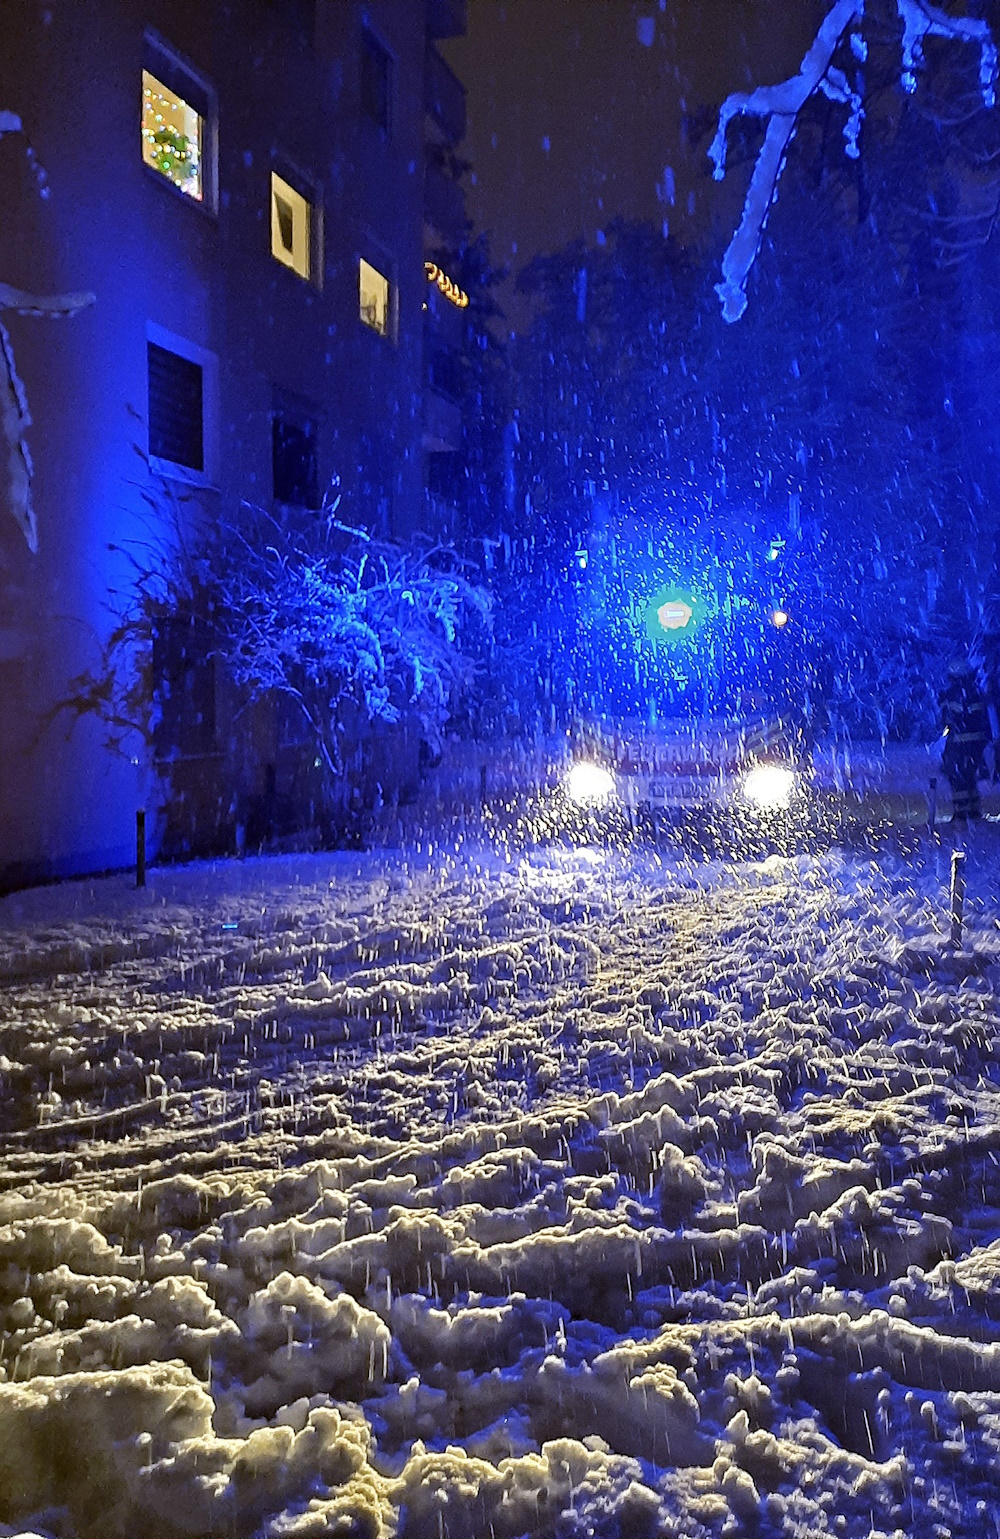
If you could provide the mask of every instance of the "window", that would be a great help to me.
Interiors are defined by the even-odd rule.
[[[203,198],[202,159],[203,155],[203,119],[193,107],[147,70],[143,70],[142,150],[145,163],[162,174],[185,194],[199,201]]]
[[[217,461],[217,357],[150,323],[147,327],[148,447],[150,465],[154,472],[201,486],[213,485]]]
[[[369,327],[386,338],[392,333],[392,292],[389,279],[361,257],[359,268],[360,318]]]
[[[391,127],[392,57],[371,32],[364,28],[362,36],[360,87],[362,114],[381,128],[388,135]]]
[[[280,262],[307,280],[312,276],[312,249],[313,211],[309,201],[277,173],[271,172],[271,254]]]
[[[151,341],[147,341],[149,388],[149,451],[151,456],[199,472],[204,472],[204,419],[203,370],[198,364]]]
[[[142,76],[141,145],[144,163],[192,201],[214,209],[215,115],[215,97],[210,88],[160,41],[147,34]]]
[[[295,401],[276,390],[272,414],[272,466],[274,499],[277,503],[314,509],[320,507],[317,440],[317,413],[305,403]]]

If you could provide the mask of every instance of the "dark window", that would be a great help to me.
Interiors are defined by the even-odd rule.
[[[200,472],[204,472],[204,432],[203,371],[200,365],[149,340],[147,346],[149,409],[149,452],[151,456]]]
[[[199,755],[212,752],[216,745],[215,667],[206,626],[194,616],[166,616],[156,624],[153,639],[153,675],[158,717],[154,735],[154,751],[158,759]]]
[[[316,422],[305,416],[275,407],[272,418],[273,495],[276,502],[315,509],[320,506],[319,489]]]
[[[371,33],[364,29],[362,36],[361,67],[361,105],[363,114],[375,122],[388,134],[390,130],[392,73],[392,60],[388,53]]]

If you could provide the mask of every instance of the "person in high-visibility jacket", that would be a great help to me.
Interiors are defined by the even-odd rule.
[[[973,667],[966,659],[958,658],[950,663],[948,682],[940,697],[942,724],[946,735],[941,767],[952,789],[953,821],[964,822],[980,816],[979,779],[982,775],[984,754],[991,737],[987,708]]]

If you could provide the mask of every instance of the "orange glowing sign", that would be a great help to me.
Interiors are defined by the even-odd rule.
[[[427,278],[448,300],[459,308],[466,308],[469,304],[469,296],[436,264],[430,261],[425,261],[425,273]]]

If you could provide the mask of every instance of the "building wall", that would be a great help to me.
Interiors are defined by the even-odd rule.
[[[145,763],[110,757],[97,721],[50,714],[74,677],[95,664],[110,623],[108,603],[128,583],[128,543],[155,535],[159,514],[143,497],[162,492],[147,468],[147,326],[152,323],[219,358],[219,450],[216,486],[196,494],[205,511],[240,498],[271,503],[271,413],[275,389],[318,406],[320,482],[340,475],[346,514],[398,534],[419,520],[423,503],[423,269],[424,85],[427,17],[423,0],[316,0],[314,28],[306,0],[170,0],[152,14],[134,0],[24,0],[4,10],[0,73],[0,108],[19,114],[50,191],[42,199],[20,135],[0,138],[0,280],[40,293],[90,289],[97,304],[71,320],[6,317],[31,411],[39,553],[31,556],[9,511],[0,507],[0,884],[125,864],[131,859],[135,809],[147,795]],[[139,128],[145,29],[155,20],[156,33],[214,87],[218,100],[218,210],[214,213],[192,202],[141,161]],[[325,236],[320,287],[279,265],[270,252],[270,171],[293,165],[321,190]],[[393,122],[388,136],[361,111],[362,26],[369,28],[394,61]],[[358,319],[358,259],[385,266],[398,287],[398,332],[394,343],[370,331]]]

